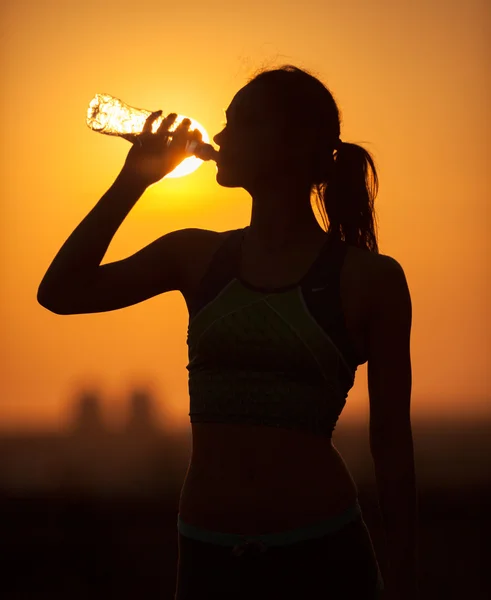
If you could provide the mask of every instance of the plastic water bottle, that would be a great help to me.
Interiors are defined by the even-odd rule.
[[[95,95],[89,104],[86,121],[88,127],[97,132],[113,136],[136,135],[142,132],[146,120],[153,111],[133,107],[110,95],[101,93]],[[188,143],[186,151],[204,161],[216,159],[218,153],[209,143],[193,140]],[[169,137],[172,138],[172,133],[186,117],[191,121],[190,129],[197,129],[204,133],[203,138],[208,138],[202,126],[189,117],[178,115],[176,119],[169,127]],[[152,124],[152,133],[156,132],[165,116],[161,114]]]

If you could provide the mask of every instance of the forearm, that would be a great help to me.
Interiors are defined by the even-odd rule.
[[[406,598],[414,599],[419,588],[419,516],[418,499],[412,443],[408,443],[402,448],[393,447],[391,452],[381,453],[374,459],[374,463],[380,509],[384,526],[387,555],[388,559],[387,563],[388,571],[384,576],[387,589],[392,591],[402,600]]]
[[[76,273],[83,271],[88,271],[100,265],[115,234],[130,211],[145,191],[145,187],[121,172],[107,192],[101,198],[96,205],[70,235],[58,252],[48,269],[39,288],[39,294],[64,282]]]

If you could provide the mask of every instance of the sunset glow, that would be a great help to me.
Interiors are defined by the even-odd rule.
[[[63,428],[71,413],[74,395],[86,385],[100,390],[107,420],[115,426],[123,419],[129,387],[135,380],[151,386],[159,403],[159,418],[182,430],[189,428],[186,333],[189,313],[181,293],[171,292],[119,311],[62,317],[45,310],[36,300],[38,286],[60,247],[115,181],[131,146],[126,140],[97,134],[86,126],[87,105],[96,92],[108,92],[132,106],[188,116],[208,144],[222,130],[223,110],[259,68],[292,64],[309,70],[331,90],[340,110],[342,140],[363,145],[375,158],[381,186],[376,201],[380,253],[392,256],[403,266],[411,293],[413,310],[411,345],[413,377],[412,414],[480,418],[490,413],[491,291],[488,274],[491,243],[489,216],[490,180],[489,173],[491,84],[489,78],[490,3],[395,2],[383,0],[374,6],[359,0],[337,3],[311,1],[301,7],[276,1],[247,5],[189,0],[185,5],[121,0],[73,2],[27,0],[2,6],[2,159],[0,163],[2,209],[1,380],[0,427],[6,430]],[[216,163],[191,157],[143,194],[111,241],[101,264],[128,257],[168,232],[191,227],[224,232],[250,224],[251,197],[244,189],[219,186]],[[367,366],[360,367],[340,420],[366,421],[368,413]]]

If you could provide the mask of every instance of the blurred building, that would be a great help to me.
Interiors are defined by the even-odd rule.
[[[100,436],[108,433],[107,427],[104,419],[102,407],[102,400],[96,391],[92,390],[83,390],[78,398],[75,399],[72,421],[68,427],[68,431],[78,436]]]
[[[0,489],[15,494],[46,490],[54,490],[80,493],[113,494],[146,494],[167,487],[184,476],[190,454],[189,436],[178,433],[167,432],[160,428],[156,416],[156,401],[149,392],[142,388],[130,390],[127,414],[123,427],[119,429],[110,428],[104,414],[104,401],[96,390],[83,389],[74,399],[68,424],[65,432],[0,434]]]
[[[158,434],[160,431],[156,411],[156,402],[149,391],[142,389],[135,389],[130,392],[129,403],[127,414],[127,419],[122,433],[126,435],[140,437]]]

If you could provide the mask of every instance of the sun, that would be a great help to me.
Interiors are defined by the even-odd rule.
[[[165,176],[166,179],[171,178],[176,178],[185,176],[193,172],[198,168],[199,168],[204,161],[194,156],[190,156],[182,161],[175,169]],[[202,135],[202,142],[209,143],[209,137],[204,127],[198,122],[190,117],[182,116],[184,115],[178,115],[176,119],[169,128],[169,131],[174,131],[179,125],[183,119],[187,118],[191,121],[190,130],[197,129]],[[157,129],[158,125],[153,126]]]

